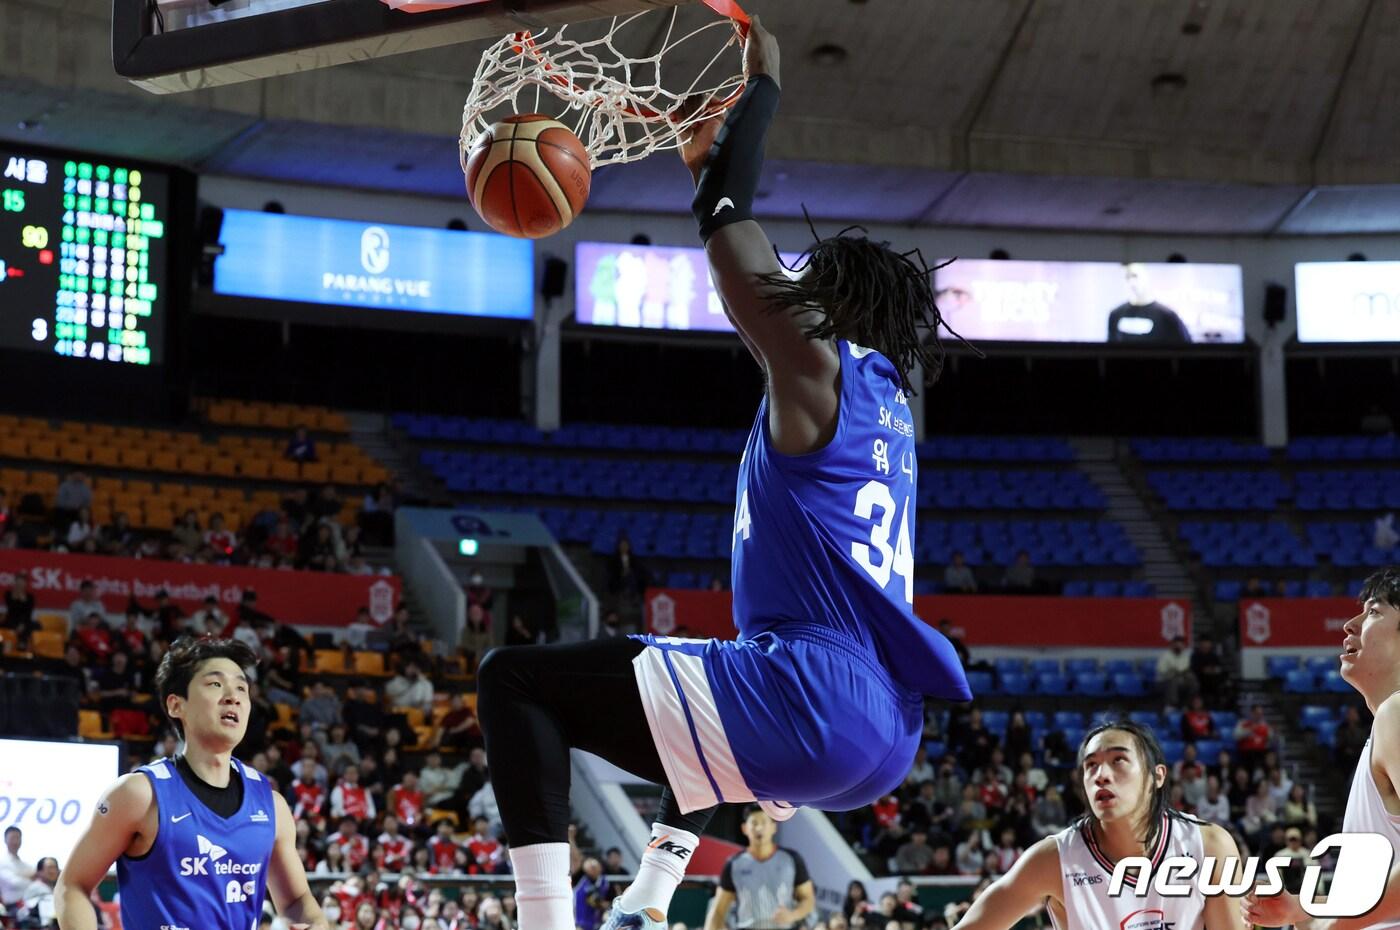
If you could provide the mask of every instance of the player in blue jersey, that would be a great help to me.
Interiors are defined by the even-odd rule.
[[[741,463],[734,522],[732,576],[736,641],[685,641],[656,637],[501,649],[490,654],[479,671],[479,705],[496,793],[515,871],[520,923],[526,930],[571,929],[568,844],[570,748],[587,750],[664,787],[659,815],[635,881],[618,901],[603,930],[663,928],[667,907],[716,804],[756,801],[778,820],[803,805],[832,810],[857,809],[896,787],[908,773],[922,733],[924,696],[965,701],[972,697],[952,644],[912,613],[917,467],[908,401],[917,367],[935,377],[941,362],[937,313],[926,266],[865,237],[842,234],[814,245],[798,278],[787,275],[752,213],[767,132],[779,95],[778,44],[755,18],[745,44],[746,90],[726,118],[703,122],[683,146],[682,156],[696,178],[695,213],[716,285],[737,330],[768,381]]]
[[[235,640],[182,638],[173,645],[157,669],[156,684],[163,709],[184,740],[184,754],[145,765],[118,780],[99,801],[92,821],[78,842],[54,889],[58,921],[62,930],[95,930],[99,925],[89,896],[116,862],[122,925],[136,930],[257,930],[268,891],[278,912],[296,928],[330,929],[309,886],[295,846],[295,825],[287,803],[256,770],[231,758],[245,734],[251,709],[245,670],[257,664],[249,647]]]

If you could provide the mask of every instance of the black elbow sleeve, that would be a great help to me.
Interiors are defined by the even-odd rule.
[[[702,241],[706,241],[718,228],[753,218],[753,207],[763,163],[766,134],[777,109],[780,96],[779,85],[766,74],[751,79],[737,103],[733,106],[708,155],[707,162],[701,173],[692,207]]]

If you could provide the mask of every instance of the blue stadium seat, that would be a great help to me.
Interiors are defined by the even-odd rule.
[[[1295,669],[1286,673],[1283,690],[1287,693],[1308,694],[1314,692],[1314,676],[1305,669]]]
[[[1110,675],[1127,674],[1135,674],[1135,667],[1133,661],[1126,659],[1108,659],[1103,664],[1103,670]]]
[[[983,722],[987,729],[995,733],[1000,734],[1004,733],[1009,722],[1010,717],[1010,713],[1006,711],[988,709],[982,712],[982,716]]]
[[[1061,665],[1060,660],[1056,659],[1041,658],[1033,660],[1029,663],[1029,669],[1032,674],[1058,674],[1061,670]]]
[[[992,673],[984,671],[969,671],[967,675],[968,683],[975,696],[992,694],[994,690],[994,681]]]
[[[1112,689],[1117,695],[1125,697],[1142,697],[1148,695],[1148,689],[1140,677],[1133,673],[1119,673],[1112,676]]]
[[[1276,655],[1265,657],[1266,673],[1269,678],[1282,679],[1290,672],[1299,668],[1301,663],[1300,657],[1295,655]]]
[[[1082,728],[1084,725],[1084,716],[1082,712],[1078,711],[1058,711],[1053,714],[1051,722],[1055,729],[1063,730],[1070,728]]]
[[[1339,671],[1339,659],[1334,656],[1311,656],[1305,660],[1304,665],[1314,677],[1321,677],[1331,672]]]
[[[1036,689],[1038,693],[1048,696],[1067,696],[1070,692],[1070,687],[1068,679],[1060,673],[1038,673],[1036,681]]]
[[[940,740],[929,740],[924,745],[925,750],[930,760],[936,761],[941,760],[946,753],[946,743]]]
[[[1095,658],[1069,658],[1064,661],[1064,670],[1067,675],[1075,676],[1086,673],[1096,673],[1099,669],[1099,661]]]
[[[1032,693],[1032,682],[1029,676],[1022,672],[1017,671],[999,674],[1000,692],[1012,696],[1024,696]]]
[[[1169,765],[1181,759],[1184,753],[1184,744],[1181,740],[1172,739],[1168,740],[1162,740],[1160,744],[1166,761]]]
[[[1324,690],[1331,693],[1347,694],[1352,692],[1351,686],[1341,677],[1339,670],[1333,669],[1324,675],[1321,682]]]
[[[1074,680],[1074,690],[1076,694],[1090,696],[1105,696],[1109,693],[1108,680],[1104,673],[1096,671],[1079,673]]]

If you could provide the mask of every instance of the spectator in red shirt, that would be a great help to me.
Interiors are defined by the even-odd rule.
[[[1215,734],[1214,722],[1205,706],[1203,697],[1198,694],[1191,698],[1188,710],[1182,715],[1182,738],[1189,743],[1193,743],[1198,740],[1212,738]]]
[[[274,528],[267,538],[265,545],[268,551],[277,556],[293,559],[297,556],[299,545],[299,537],[287,516],[283,514],[279,518]]]
[[[876,824],[883,830],[900,823],[900,810],[897,798],[893,795],[887,795],[872,805],[872,811]]]
[[[87,616],[77,634],[79,642],[90,659],[97,661],[105,662],[113,652],[115,645],[110,631],[104,621],[102,614],[93,611]]]
[[[324,787],[313,778],[296,778],[290,783],[295,801],[293,812],[295,819],[299,821],[304,820],[311,822],[318,830],[324,828],[324,810],[326,795]]]
[[[428,847],[432,856],[432,874],[449,874],[457,871],[457,857],[459,848],[452,835],[452,823],[446,819],[438,822],[436,835],[429,840]]]
[[[1272,740],[1272,730],[1264,715],[1264,707],[1260,704],[1255,704],[1252,708],[1250,717],[1241,719],[1235,729],[1234,733],[1242,764],[1251,771],[1260,765],[1268,751]]]
[[[144,655],[147,649],[147,637],[140,627],[141,613],[135,606],[128,606],[125,616],[125,626],[119,633],[125,650],[136,656]]]
[[[497,839],[491,835],[489,821],[484,817],[478,817],[473,820],[473,833],[466,843],[467,850],[472,863],[469,868],[470,874],[505,874],[509,872],[505,857],[505,849]]]
[[[402,781],[392,787],[389,793],[387,805],[392,814],[410,828],[416,827],[422,820],[425,802],[424,793],[419,789],[417,773],[411,771],[403,772]]]
[[[225,519],[222,513],[214,513],[210,519],[209,527],[204,534],[204,543],[221,555],[226,557],[232,554],[237,545],[238,540],[235,533],[225,527]]]
[[[413,848],[412,840],[400,834],[398,819],[391,814],[384,817],[383,830],[377,840],[379,853],[377,866],[385,871],[400,872],[411,859]]]
[[[368,860],[370,851],[367,838],[359,834],[357,821],[349,815],[340,819],[338,832],[329,839],[331,843],[340,847],[350,870],[356,872],[360,871]]]
[[[365,821],[375,819],[376,811],[373,798],[367,789],[359,783],[359,769],[354,763],[346,766],[339,782],[333,790],[331,796],[331,817],[352,817],[358,820]]]

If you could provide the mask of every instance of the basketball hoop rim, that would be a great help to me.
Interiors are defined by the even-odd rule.
[[[560,86],[573,91],[581,90],[570,79],[561,74],[552,74],[550,64],[539,52],[531,31],[525,30],[513,34],[514,48],[517,53],[530,55],[540,66],[545,76]],[[747,38],[751,18],[736,0],[699,0],[702,4],[724,18],[731,20],[737,35],[741,41]],[[710,103],[700,111],[700,118],[705,119],[724,113],[738,101],[746,86],[746,80],[724,99]],[[623,113],[648,122],[675,121],[672,116],[649,107],[638,108],[629,106],[621,108]]]

